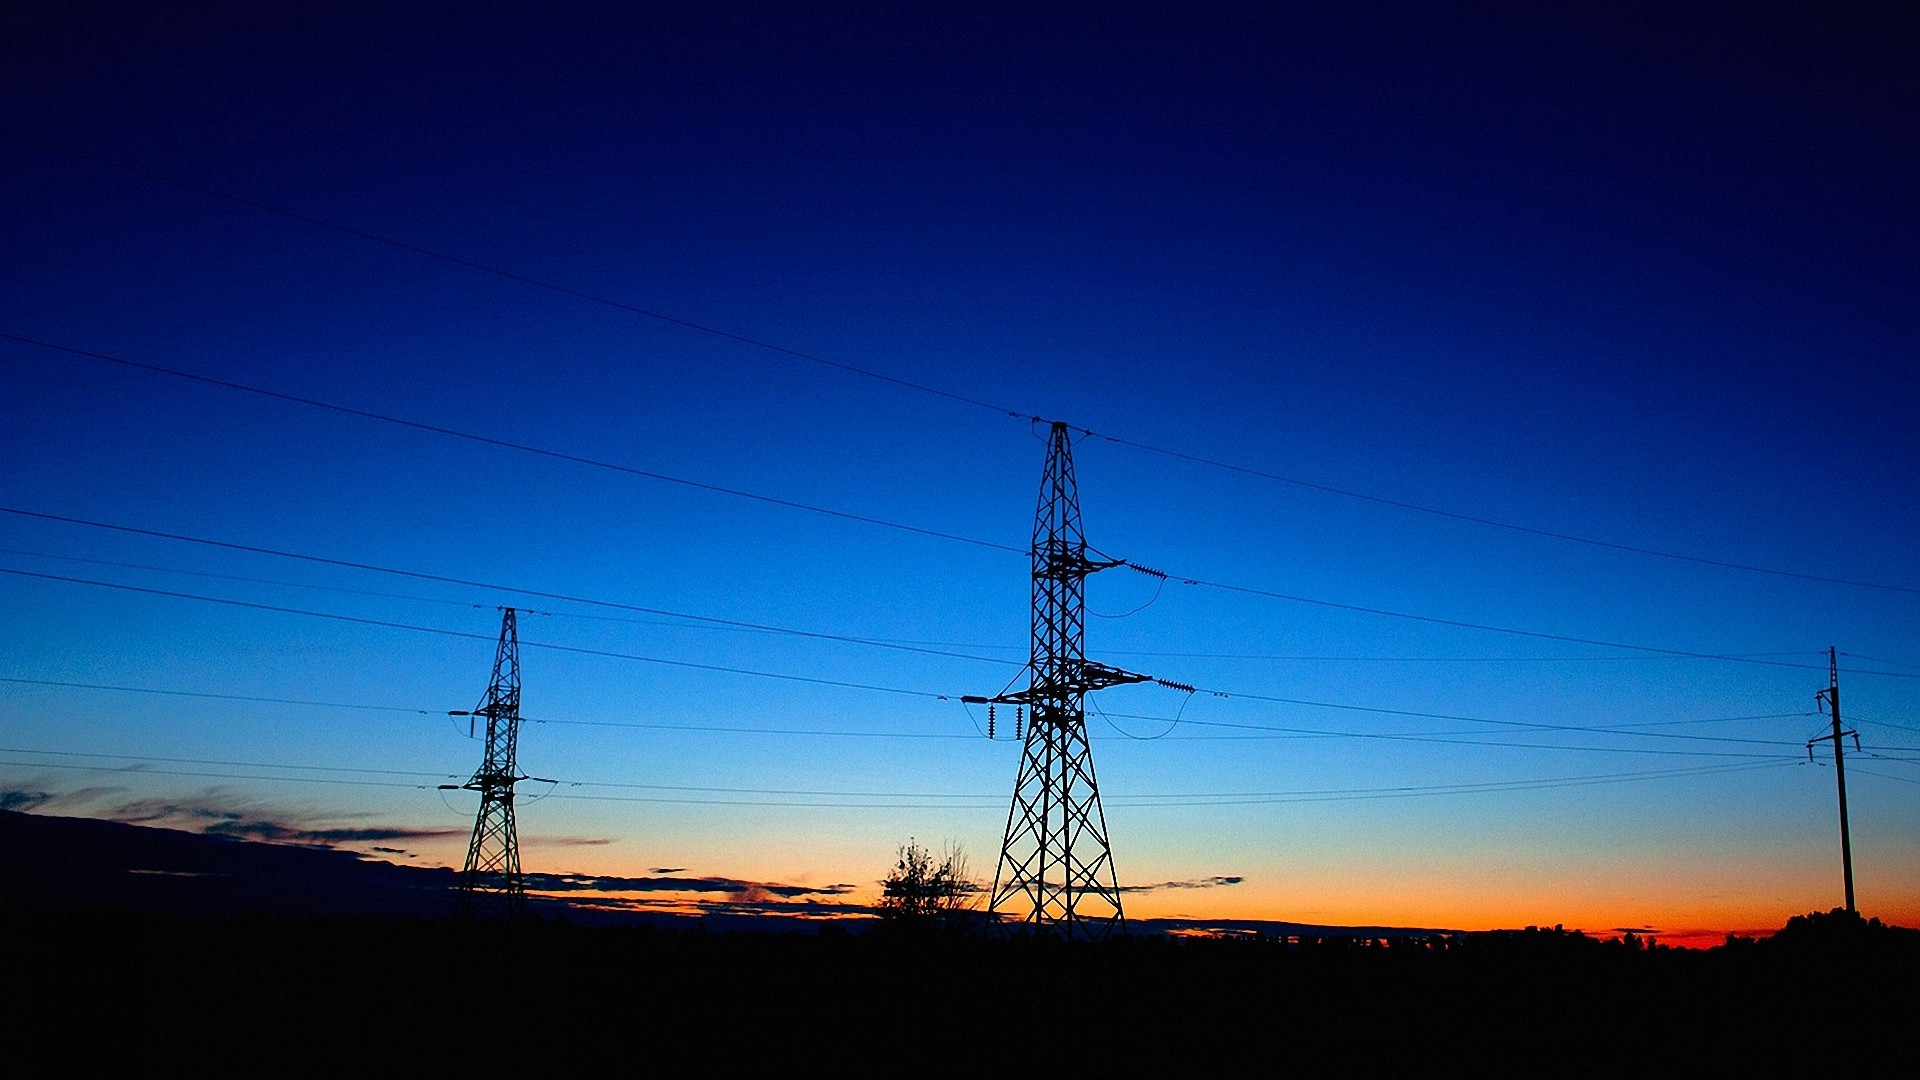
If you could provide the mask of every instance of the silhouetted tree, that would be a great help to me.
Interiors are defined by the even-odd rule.
[[[930,850],[911,839],[898,849],[895,867],[882,882],[882,895],[876,908],[887,927],[914,934],[941,930],[958,931],[968,925],[979,887],[969,879],[966,856],[958,845],[949,845],[938,859]]]

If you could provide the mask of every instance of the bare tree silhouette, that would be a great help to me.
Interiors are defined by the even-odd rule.
[[[959,932],[971,926],[981,887],[970,878],[966,854],[959,845],[947,844],[940,856],[911,838],[897,849],[895,866],[882,881],[882,894],[876,907],[885,928],[906,933]]]

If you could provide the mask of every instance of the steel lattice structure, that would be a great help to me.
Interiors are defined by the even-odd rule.
[[[1087,661],[1084,654],[1084,594],[1086,576],[1122,562],[1088,557],[1066,424],[1052,423],[1032,542],[1032,637],[1028,689],[971,701],[1016,704],[1028,711],[1024,747],[988,909],[997,925],[1012,930],[1071,939],[1098,939],[1124,927],[1124,915],[1085,724],[1084,694],[1104,687],[1145,681],[1149,678]]]
[[[517,738],[520,719],[520,670],[515,609],[503,608],[503,618],[491,682],[482,703],[469,714],[476,724],[481,717],[486,721],[485,756],[479,769],[463,788],[480,792],[481,800],[455,903],[456,917],[501,917],[512,921],[524,914],[525,899],[514,812],[514,787],[522,777],[517,772]]]

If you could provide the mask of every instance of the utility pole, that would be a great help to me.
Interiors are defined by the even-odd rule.
[[[1024,746],[988,910],[995,925],[1005,928],[1017,917],[1021,931],[1068,939],[1099,939],[1125,927],[1122,905],[1085,724],[1084,694],[1110,686],[1146,681],[1150,678],[1087,661],[1084,654],[1084,589],[1087,575],[1122,564],[1120,560],[1090,558],[1082,526],[1067,424],[1054,422],[1051,431],[1032,540],[1032,636],[1027,689],[991,697],[967,696],[969,703],[1012,704],[1025,713]]]
[[[1840,836],[1842,848],[1846,911],[1850,914],[1855,913],[1855,903],[1842,739],[1843,735],[1854,738],[1858,750],[1858,736],[1856,732],[1842,730],[1839,688],[1837,674],[1837,650],[1830,646],[1830,687],[1816,694],[1816,702],[1830,707],[1832,734],[1810,740],[1807,745],[1811,756],[1813,743],[1830,739],[1833,744],[1839,805]]]
[[[469,713],[451,712],[470,717],[470,737],[479,718],[486,719],[485,754],[481,767],[462,788],[479,792],[481,800],[453,911],[456,917],[501,917],[512,922],[524,914],[525,899],[514,812],[514,785],[523,777],[517,774],[517,737],[520,720],[520,671],[515,608],[505,607],[490,685],[481,704]]]

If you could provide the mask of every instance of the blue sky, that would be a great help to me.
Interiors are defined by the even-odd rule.
[[[9,265],[0,294],[8,508],[482,583],[460,586],[10,514],[0,524],[6,568],[430,629],[444,634],[10,574],[0,721],[5,786],[105,816],[143,799],[261,817],[458,829],[473,808],[430,787],[473,771],[480,749],[443,710],[470,708],[485,686],[501,603],[539,611],[523,618],[527,771],[567,782],[521,812],[529,867],[629,873],[656,867],[768,882],[871,884],[905,837],[961,843],[990,875],[1018,754],[955,700],[1014,678],[1027,643],[1026,544],[1050,418],[1073,423],[1086,529],[1096,548],[1174,574],[1166,587],[1122,568],[1090,582],[1089,655],[1231,696],[1116,688],[1090,720],[1122,885],[1242,877],[1236,886],[1138,893],[1129,912],[1415,924],[1760,928],[1840,902],[1832,769],[1805,757],[1829,644],[1842,650],[1844,704],[1867,752],[1848,766],[1861,908],[1893,916],[1920,908],[1915,595],[1914,29],[1899,12],[1786,5],[1751,14],[1520,7],[1095,7],[1064,14],[808,5],[397,8],[71,5],[9,13],[0,166]],[[763,497],[756,500],[322,409],[83,355],[99,354]],[[557,600],[551,594],[930,649],[883,649]],[[331,703],[309,706],[45,686],[59,682]],[[980,545],[768,503],[768,498],[986,542]],[[459,839],[413,845],[413,858],[458,862]]]

